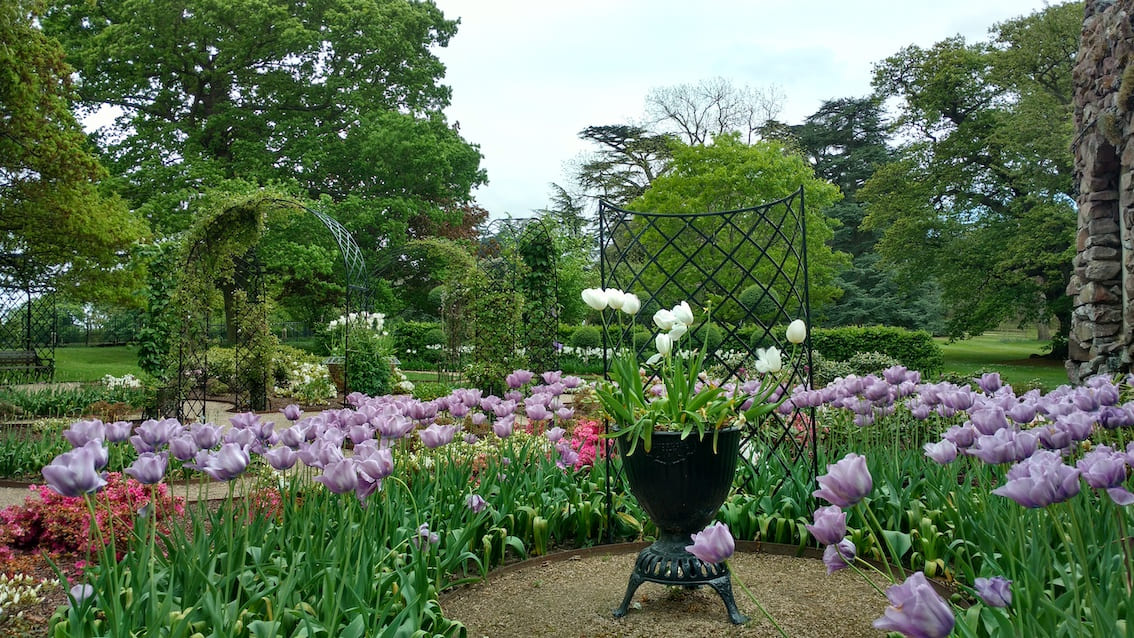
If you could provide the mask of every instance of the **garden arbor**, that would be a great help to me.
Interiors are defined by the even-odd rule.
[[[313,215],[330,233],[342,258],[346,315],[369,309],[369,277],[361,252],[352,237],[336,220],[295,200],[261,192],[226,199],[216,205],[189,234],[183,258],[183,271],[170,300],[167,313],[173,338],[169,352],[167,386],[158,409],[162,415],[185,421],[198,420],[204,416],[205,403],[211,394],[209,348],[213,341],[209,334],[210,317],[222,308],[225,316],[225,340],[232,348],[229,390],[237,411],[265,409],[277,341],[269,328],[263,264],[257,251],[262,237],[274,216],[297,212]],[[350,369],[349,343],[343,368]]]
[[[446,330],[460,323],[450,314],[457,309],[471,317],[472,365],[467,369],[470,381],[487,391],[498,390],[502,379],[516,367],[525,367],[535,371],[557,370],[559,364],[557,344],[559,312],[557,301],[558,289],[556,257],[551,233],[541,218],[496,219],[487,225],[479,245],[476,270],[463,287],[463,291],[446,304]]]
[[[46,268],[39,267],[25,255],[10,253],[0,256],[0,383],[13,383],[52,380],[54,373],[54,356],[56,332],[56,316],[55,293],[51,275]]]
[[[689,348],[710,346],[705,365],[711,376],[724,383],[744,379],[760,348],[776,347],[785,353],[782,383],[787,387],[808,383],[811,360],[810,341],[797,350],[786,341],[784,328],[793,319],[803,319],[810,326],[804,196],[803,187],[785,198],[759,206],[721,212],[674,214],[629,211],[600,201],[599,211],[600,274],[602,286],[634,293],[642,300],[642,309],[622,333],[604,331],[604,369],[609,370],[611,349],[635,347],[643,360],[649,356],[653,340],[633,339],[634,330],[658,332],[650,319],[656,311],[686,301],[695,308],[711,307],[711,323],[703,322],[690,328]],[[788,414],[771,413],[763,423],[751,424],[743,448],[753,478],[763,472],[777,472],[777,487],[790,477],[811,482],[818,472],[813,414],[808,410],[795,409]]]

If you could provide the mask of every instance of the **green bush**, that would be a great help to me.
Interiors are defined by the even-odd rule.
[[[864,327],[813,328],[810,333],[812,349],[822,352],[825,358],[838,361],[848,361],[858,353],[880,353],[893,358],[909,369],[919,371],[927,377],[939,373],[943,368],[944,362],[942,350],[927,331],[913,331],[896,327],[872,326]]]
[[[701,323],[692,329],[690,335],[691,340],[687,343],[688,347],[697,349],[706,348],[706,351],[711,353],[719,348],[724,340],[724,333],[722,329],[714,323]]]
[[[571,337],[570,345],[575,348],[601,348],[603,341],[602,331],[601,327],[592,325],[584,325],[575,330]]]
[[[441,323],[426,321],[405,321],[394,325],[391,330],[394,354],[402,363],[402,369],[432,369],[441,361],[444,350],[436,346],[445,344],[445,334]]]
[[[350,392],[360,392],[369,396],[381,396],[389,393],[392,385],[392,366],[388,340],[374,333],[352,332],[349,348],[349,361],[347,367],[347,382]]]

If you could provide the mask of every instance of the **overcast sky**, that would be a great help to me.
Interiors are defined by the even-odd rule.
[[[567,163],[588,148],[576,135],[588,125],[619,124],[642,119],[645,95],[651,88],[695,83],[720,76],[739,86],[778,87],[786,99],[779,120],[792,124],[799,123],[828,99],[869,95],[872,65],[909,44],[927,46],[958,33],[970,41],[984,40],[995,23],[1034,12],[1051,3],[1040,0],[832,0],[793,2],[781,0],[614,0],[434,0],[448,18],[460,18],[458,34],[439,55],[448,68],[444,82],[454,90],[448,119],[459,122],[462,137],[480,147],[490,183],[475,192],[476,200],[495,217],[525,217],[548,203],[551,182],[568,185]]]

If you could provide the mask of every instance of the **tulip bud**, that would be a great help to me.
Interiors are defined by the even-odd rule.
[[[694,320],[692,311],[687,301],[683,301],[675,307],[671,311],[677,321],[679,321],[687,326],[692,325]]]
[[[621,307],[622,311],[629,315],[634,315],[641,309],[641,301],[634,293],[627,293],[626,294]]]
[[[791,322],[787,329],[786,337],[789,342],[793,344],[801,344],[807,339],[807,327],[804,321],[800,319],[796,319]]]
[[[658,353],[664,356],[669,354],[672,350],[672,341],[669,335],[665,333],[662,333],[657,335],[655,342]]]
[[[592,309],[602,311],[607,305],[608,301],[606,293],[602,289],[594,288],[583,289],[581,294],[583,301]]]
[[[608,305],[613,309],[618,310],[622,308],[625,297],[625,293],[619,289],[609,288],[604,291],[606,296]]]

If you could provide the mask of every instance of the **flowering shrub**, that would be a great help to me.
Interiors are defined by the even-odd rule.
[[[575,426],[571,434],[570,447],[579,455],[575,465],[576,469],[594,465],[596,458],[606,458],[607,443],[601,438],[602,426],[596,420],[580,420]]]
[[[286,382],[282,386],[278,385],[272,390],[277,396],[294,398],[303,405],[318,405],[335,398],[337,392],[328,370],[324,364],[312,361],[307,361],[299,363],[288,371]]]
[[[28,498],[23,506],[15,505],[0,511],[0,544],[26,549],[41,548],[53,551],[85,552],[97,549],[99,535],[108,543],[112,540],[121,553],[128,545],[138,512],[151,504],[150,491],[139,482],[112,471],[106,476],[107,484],[95,497],[98,534],[92,534],[90,512],[83,498],[62,496],[45,485],[32,485],[29,489],[36,495]],[[149,511],[156,511],[159,522],[167,524],[169,515],[184,513],[184,498],[170,496],[168,486],[160,484],[155,486],[156,506]],[[169,532],[164,525],[160,529]]]

